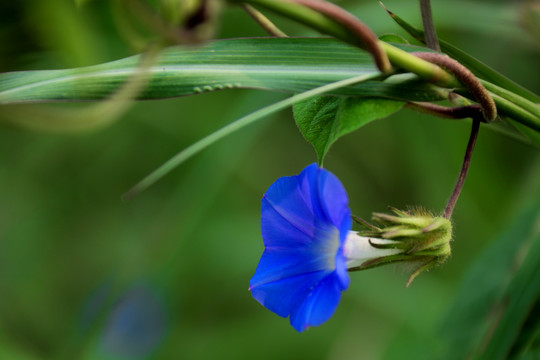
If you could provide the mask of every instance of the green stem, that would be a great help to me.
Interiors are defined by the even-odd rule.
[[[443,87],[458,88],[462,86],[455,76],[438,66],[422,59],[383,41],[379,41],[380,45],[387,53],[388,57],[393,65],[413,73],[425,80]]]
[[[429,52],[413,52],[414,55],[432,63],[442,67],[454,74],[459,81],[463,84],[482,108],[483,118],[488,123],[494,120],[497,116],[497,110],[496,105],[488,92],[470,70],[455,60],[445,55]]]
[[[256,9],[250,5],[245,3],[241,5],[247,13],[269,34],[276,37],[287,37],[287,34],[282,31],[265,16],[260,12]]]
[[[361,45],[360,41],[357,39],[342,26],[326,16],[318,12],[301,5],[285,0],[227,0],[232,3],[244,3],[254,5],[265,8],[274,12],[282,15],[312,28],[320,32],[357,45]]]
[[[449,43],[439,39],[439,42],[442,52],[457,60],[468,68],[479,77],[486,79],[513,92],[534,102],[540,102],[540,99],[537,95],[506,77],[498,73],[475,58],[461,50],[455,47]],[[389,10],[381,3],[383,7],[394,21],[414,38],[423,43],[426,43],[424,31],[413,27],[401,18]]]
[[[227,125],[194,143],[174,156],[143,179],[127,192],[123,195],[123,199],[127,201],[153,184],[182,163],[219,140],[264,117],[276,112],[284,109],[296,103],[341,87],[347,86],[373,78],[375,76],[371,75],[362,75],[327,84],[293,96],[260,109],[241,118]]]
[[[371,55],[378,69],[384,73],[388,73],[392,71],[392,67],[386,53],[382,47],[380,47],[378,39],[371,29],[356,17],[342,8],[330,2],[322,0],[287,0],[309,8],[320,13],[336,22],[348,30],[346,31],[354,36],[356,40],[360,42],[360,47],[368,51]]]
[[[354,36],[348,29],[341,24],[318,12],[301,5],[293,3],[287,0],[228,0],[233,3],[242,2],[260,6],[308,26],[320,32],[334,37],[354,45],[361,47],[363,46],[363,41]],[[379,45],[384,49],[391,63],[397,67],[414,73],[423,79],[443,87],[462,87],[454,76],[437,66],[421,59],[387,43],[379,41]]]
[[[320,32],[358,46],[362,46],[361,41],[357,39],[341,24],[313,10],[286,0],[229,0],[229,2],[236,3],[242,2],[257,5],[277,13],[308,26]],[[391,63],[399,68],[415,74],[425,80],[443,87],[460,89],[464,87],[453,75],[439,67],[385,42],[379,41],[379,45],[384,49]],[[540,117],[535,104],[514,93],[483,81],[483,83],[490,91],[500,113],[513,118],[514,120],[535,130],[540,132]]]
[[[510,101],[496,94],[490,92],[491,96],[495,102],[498,110],[499,115],[507,116],[516,121],[540,133],[540,117],[536,116],[530,112],[527,111],[521,107]]]
[[[509,101],[534,115],[535,116],[540,119],[540,106],[525,98],[515,93],[496,85],[484,80],[479,80],[487,90]]]

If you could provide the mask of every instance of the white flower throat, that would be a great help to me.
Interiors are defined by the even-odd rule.
[[[397,249],[381,249],[373,247],[370,243],[381,245],[396,244],[400,242],[390,240],[375,238],[365,237],[358,235],[358,233],[354,231],[349,231],[344,244],[344,255],[347,261],[346,264],[348,269],[360,266],[365,262],[373,259],[398,254],[403,250]]]

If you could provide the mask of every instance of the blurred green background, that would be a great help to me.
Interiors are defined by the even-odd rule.
[[[453,257],[441,268],[422,275],[406,289],[407,271],[390,267],[351,274],[351,285],[331,321],[298,335],[286,321],[261,307],[246,289],[263,250],[259,227],[260,198],[275,178],[295,174],[317,158],[296,128],[290,111],[285,111],[230,136],[194,158],[128,203],[121,201],[121,194],[175,153],[214,130],[255,109],[288,95],[239,89],[181,98],[135,103],[121,119],[102,130],[76,135],[60,135],[24,130],[10,122],[0,122],[0,359],[351,359],[416,358],[403,343],[405,335],[409,345],[435,336],[464,275],[478,254],[529,204],[540,202],[540,158],[538,150],[486,129],[481,131],[468,179],[454,215]],[[324,165],[341,179],[348,191],[353,214],[366,218],[389,205],[400,208],[419,205],[436,212],[442,210],[457,177],[469,131],[469,121],[450,121],[406,111],[372,124],[336,142]],[[0,71],[64,68],[94,64],[130,56],[134,50],[118,32],[118,15],[108,1],[89,1],[79,7],[71,0],[30,0],[0,3]],[[526,30],[526,1],[432,1],[438,35],[539,94],[540,46]],[[374,1],[335,1],[360,17],[379,35],[388,32],[404,34]],[[224,6],[216,38],[265,35],[238,7]],[[418,2],[389,0],[384,3],[393,11],[418,26],[420,22]],[[304,28],[276,17],[271,18],[290,35],[316,35]]]

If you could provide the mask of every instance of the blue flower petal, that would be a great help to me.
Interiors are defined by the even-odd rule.
[[[329,272],[320,271],[299,276],[286,278],[281,280],[265,284],[252,289],[252,296],[256,299],[263,305],[273,312],[283,317],[288,317],[298,304],[300,299],[306,298],[309,294],[309,289],[320,283],[323,279],[329,275]]]
[[[339,301],[341,291],[347,289],[349,282],[345,259],[342,253],[342,248],[351,224],[351,219],[347,195],[341,183],[333,174],[313,164],[304,169],[298,176],[280,178],[268,189],[261,202],[261,227],[265,250],[250,284],[252,295],[265,307],[283,317],[291,315],[291,325],[300,332],[308,326],[317,325],[327,320],[333,313]]]
[[[281,249],[271,248],[265,250],[257,268],[257,270],[250,282],[250,288],[254,288],[265,284],[304,274],[322,271],[332,272],[335,262],[334,257],[327,254],[313,254],[305,250],[294,251],[297,249]],[[333,254],[339,249],[336,247]],[[331,268],[326,264],[331,263]]]
[[[310,326],[317,326],[328,320],[333,314],[340,300],[342,288],[340,286],[336,273],[328,276],[313,288],[299,305],[291,314],[290,322],[295,329],[300,332],[306,329]]]

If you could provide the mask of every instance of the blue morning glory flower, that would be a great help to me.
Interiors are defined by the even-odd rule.
[[[383,255],[394,254],[400,251],[393,249],[376,249],[370,246],[368,239],[359,236],[354,232],[350,231],[352,222],[346,191],[338,179],[328,171],[313,164],[305,168],[299,175],[280,178],[268,189],[261,202],[261,228],[265,249],[249,287],[254,298],[271,311],[283,317],[290,316],[290,323],[299,333],[309,327],[320,325],[331,317],[340,301],[341,293],[349,284],[348,267],[356,266],[367,260]]]
[[[440,264],[450,255],[450,242],[452,237],[451,224],[448,219],[433,216],[419,208],[408,213],[392,208],[393,215],[374,213],[373,219],[380,227],[363,222],[368,229],[360,234],[351,230],[352,221],[346,191],[338,179],[328,171],[313,164],[305,168],[299,175],[281,178],[271,185],[261,200],[261,229],[265,248],[249,287],[254,298],[271,311],[283,317],[290,317],[290,323],[299,333],[311,326],[317,326],[328,320],[336,310],[342,292],[348,288],[349,282],[348,271],[365,269],[397,262],[409,262],[417,267],[410,275],[407,285],[420,273]]]

